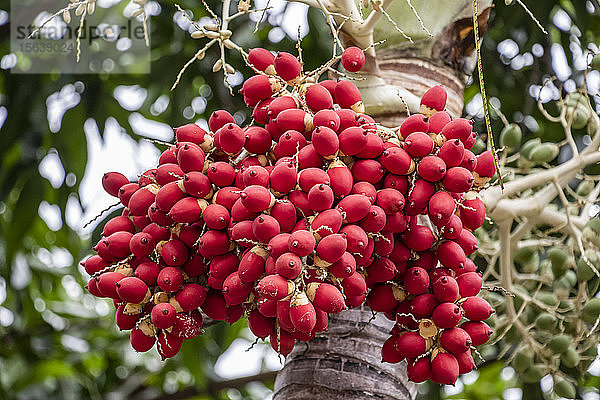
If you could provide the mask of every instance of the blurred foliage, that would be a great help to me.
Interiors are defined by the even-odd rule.
[[[261,398],[249,386],[229,395],[226,391],[210,392],[211,384],[218,379],[214,371],[215,361],[244,330],[243,321],[231,327],[221,324],[208,328],[205,334],[186,344],[186,349],[174,359],[163,363],[153,354],[140,355],[130,350],[127,335],[118,332],[109,313],[109,305],[83,292],[85,274],[77,263],[90,251],[92,235],[82,235],[66,222],[68,199],[79,201],[79,186],[85,174],[89,151],[83,128],[86,121],[93,118],[102,136],[108,118],[113,118],[136,141],[143,141],[130,124],[130,111],[123,108],[114,97],[116,87],[137,85],[147,90],[147,96],[138,111],[145,118],[175,126],[207,117],[215,109],[246,110],[239,94],[232,98],[223,83],[222,73],[212,73],[212,66],[219,54],[213,48],[203,61],[193,63],[173,93],[169,89],[179,70],[196,51],[198,45],[173,19],[175,1],[160,1],[160,14],[152,17],[151,32],[152,72],[147,75],[15,75],[5,69],[0,72],[0,114],[8,114],[0,125],[0,399],[30,399],[133,398],[141,393],[147,398],[155,398],[195,385],[198,399],[221,398]],[[507,6],[499,1],[492,12],[490,29],[484,37],[482,48],[488,96],[499,98],[502,111],[523,129],[525,141],[533,136],[552,141],[562,141],[561,127],[546,123],[541,117],[530,94],[531,85],[542,85],[545,77],[555,74],[551,56],[553,45],[563,50],[571,72],[568,78],[576,88],[583,85],[583,74],[573,55],[600,41],[599,5],[597,1],[530,1],[529,7],[551,34],[545,36],[518,5]],[[493,362],[493,356],[479,370],[476,380],[464,378],[461,393],[448,394],[436,386],[421,387],[429,400],[441,397],[475,399],[502,398],[508,388],[520,387],[525,398],[545,398],[539,384],[523,386],[515,376],[505,379],[502,362]],[[268,40],[281,38],[281,14],[275,14],[252,35],[254,24],[242,19],[233,22],[234,40],[245,48],[260,46],[273,50],[294,51],[295,41],[287,36],[277,43]],[[320,12],[310,9],[308,18],[310,31],[303,44],[307,68],[315,67],[327,59],[330,51],[330,36]],[[48,119],[48,97],[68,87],[80,95],[78,103],[64,113],[59,131],[51,133]],[[39,172],[40,160],[55,150],[68,178],[56,189]],[[38,210],[43,201],[60,208],[61,223],[59,230],[53,230],[39,217]],[[184,111],[198,95],[206,99],[206,110],[200,114],[184,117]],[[193,13],[195,21],[207,15],[198,1],[183,0],[176,2]],[[9,24],[0,25],[0,53],[9,54]],[[515,43],[518,51],[510,57],[499,53],[499,44],[508,39]],[[566,31],[552,24],[557,12],[565,13],[572,24]],[[152,106],[163,94],[169,97],[168,107],[162,113],[152,112]],[[250,73],[233,50],[228,61],[245,75]],[[465,104],[469,104],[478,94],[477,84],[465,90]],[[588,376],[590,386],[599,385],[598,377]],[[495,120],[495,133],[503,126]],[[595,14],[590,13],[588,3],[595,7]]]

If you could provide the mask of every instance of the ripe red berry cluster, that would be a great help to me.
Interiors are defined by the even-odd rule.
[[[397,323],[383,349],[383,361],[396,362],[408,358],[410,379],[452,383],[456,380],[450,356],[466,372],[471,345],[483,344],[491,334],[484,322],[467,322],[457,327],[463,314],[468,320],[483,321],[492,311],[477,294],[483,285],[473,262],[466,258],[478,248],[473,231],[484,223],[485,208],[474,192],[495,174],[490,152],[475,157],[469,150],[476,140],[469,120],[453,119],[445,112],[446,93],[442,87],[431,88],[422,99],[422,113],[408,118],[398,129],[383,128],[365,113],[360,92],[350,80],[316,82],[316,74],[302,71],[300,60],[288,53],[273,54],[261,48],[249,51],[248,62],[258,73],[245,81],[241,90],[247,105],[253,108],[253,125],[240,127],[226,110],[215,111],[208,120],[209,133],[192,123],[175,129],[176,143],[160,155],[158,168],[146,171],[135,184],[116,172],[105,174],[102,186],[122,202],[126,210],[106,224],[95,254],[82,264],[91,276],[88,288],[94,295],[113,298],[117,309],[117,325],[122,329],[131,329],[131,343],[137,351],[146,351],[156,343],[162,358],[176,355],[182,341],[198,334],[203,323],[198,308],[211,318],[233,323],[246,313],[251,331],[260,338],[269,337],[272,347],[281,354],[290,354],[296,340],[309,340],[328,327],[328,315],[367,303]],[[349,47],[340,58],[343,66],[353,73],[365,65],[363,52]],[[438,364],[451,371],[441,377]]]

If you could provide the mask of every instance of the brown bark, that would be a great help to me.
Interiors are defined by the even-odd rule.
[[[383,343],[389,336],[393,323],[379,313],[373,321],[371,311],[366,307],[360,309],[352,309],[330,317],[328,331],[309,342],[297,342],[293,351],[286,359],[284,367],[276,377],[273,400],[309,399],[314,400],[325,399],[329,400],[406,399],[413,398],[416,394],[416,386],[407,380],[405,363],[391,364],[381,362],[381,348]]]

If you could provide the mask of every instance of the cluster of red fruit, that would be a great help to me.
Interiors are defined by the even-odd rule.
[[[176,143],[161,154],[158,167],[145,172],[135,184],[116,172],[105,174],[102,186],[126,206],[122,215],[109,220],[95,249],[98,253],[82,263],[91,277],[87,288],[95,295],[115,299],[118,327],[131,330],[131,344],[137,351],[148,351],[157,340],[157,349],[164,359],[178,353],[182,340],[196,336],[203,323],[198,308],[211,318],[233,323],[246,313],[251,331],[260,338],[270,337],[271,346],[279,353],[289,355],[296,340],[308,340],[328,327],[328,315],[366,303],[397,323],[383,350],[383,361],[409,360],[409,376],[416,382],[430,378],[439,383],[454,383],[459,374],[474,368],[469,347],[486,342],[491,332],[483,322],[467,322],[457,327],[463,315],[471,321],[483,321],[493,310],[477,295],[483,282],[468,257],[478,246],[472,231],[482,224],[486,213],[483,204],[471,190],[486,183],[495,172],[489,151],[477,157],[469,151],[476,139],[470,122],[461,118],[452,120],[444,110],[447,95],[442,87],[431,88],[422,99],[422,114],[410,116],[398,129],[383,128],[365,113],[360,92],[350,80],[316,82],[316,74],[302,71],[301,63],[292,54],[280,52],[275,56],[264,48],[249,51],[248,61],[258,73],[245,81],[241,92],[247,105],[253,108],[254,125],[241,128],[230,114],[222,109],[211,114],[208,133],[194,123],[175,129]],[[347,71],[356,72],[365,64],[362,50],[349,47],[340,58]]]

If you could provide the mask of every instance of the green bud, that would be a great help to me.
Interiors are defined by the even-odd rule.
[[[595,275],[595,270],[598,270],[598,261],[595,252],[586,249],[585,254],[585,258],[581,257],[577,263],[577,279],[581,282],[586,282],[592,279]]]
[[[589,220],[584,227],[582,232],[583,238],[595,245],[600,247],[600,218],[594,217]]]
[[[474,154],[479,154],[485,151],[487,148],[486,144],[480,139],[477,139],[471,150]]]
[[[541,302],[551,307],[556,307],[560,304],[558,299],[553,293],[549,292],[541,292],[536,295],[536,299],[537,299]]]
[[[582,319],[587,323],[594,324],[600,316],[600,298],[592,298],[585,304],[582,310]]]
[[[589,180],[582,180],[578,185],[576,189],[576,193],[580,196],[587,196],[591,193],[595,186],[594,182]]]
[[[559,396],[568,399],[576,399],[576,390],[573,384],[563,379],[559,378],[554,382],[554,392]]]
[[[600,70],[600,53],[596,53],[592,59],[591,64],[591,68],[596,70]]]
[[[562,334],[563,335],[558,335],[551,339],[549,346],[552,351],[557,354],[561,354],[566,352],[571,344],[572,340],[571,336]]]
[[[525,383],[537,383],[546,373],[547,369],[545,364],[535,364],[529,368],[522,374],[522,378]]]
[[[544,163],[548,163],[558,156],[560,150],[558,146],[554,143],[543,143],[533,148],[529,155],[529,159],[534,162],[539,164]]]
[[[522,131],[519,125],[513,123],[505,126],[502,130],[500,134],[500,144],[508,149],[511,153],[520,147],[522,138]]]
[[[566,351],[562,354],[561,353],[560,361],[561,359],[561,364],[568,368],[574,368],[579,364],[580,360],[580,356],[576,350],[573,346],[569,346]]]
[[[569,255],[565,250],[558,248],[552,248],[547,251],[546,255],[552,263],[552,269],[553,273],[556,278],[561,277],[568,268],[567,262]]]

